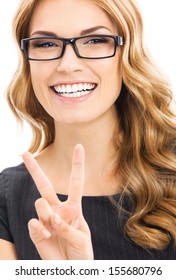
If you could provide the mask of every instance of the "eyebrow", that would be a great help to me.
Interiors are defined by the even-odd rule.
[[[81,31],[80,35],[83,36],[91,33],[101,29],[105,29],[111,32],[112,31],[108,28],[104,26],[94,26],[96,27],[92,27]],[[31,34],[31,36],[37,35],[46,36],[53,36],[57,37],[58,35],[56,33],[48,31],[44,31],[41,30],[37,31],[36,31]]]
[[[94,32],[101,29],[105,29],[109,31],[112,31],[110,29],[104,26],[96,26],[82,31],[81,32],[80,34],[82,35],[86,35],[90,33]]]

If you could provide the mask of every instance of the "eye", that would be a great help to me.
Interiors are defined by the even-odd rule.
[[[49,41],[36,41],[34,39],[32,43],[31,41],[31,46],[34,48],[46,48],[57,47],[57,44],[55,42]]]
[[[43,42],[45,43],[40,43],[36,44],[36,47],[41,48],[47,48],[55,46],[57,46],[51,42]]]
[[[84,44],[93,44],[91,45],[98,44],[108,44],[110,40],[109,39],[108,37],[88,37],[90,38],[86,38],[86,41],[85,39]]]
[[[61,40],[53,38],[37,38],[35,39],[31,39],[29,43],[29,46],[34,49],[49,49],[58,48],[62,48],[63,43],[62,42]]]

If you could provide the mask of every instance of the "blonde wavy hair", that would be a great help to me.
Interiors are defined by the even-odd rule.
[[[125,233],[130,237],[132,241],[146,249],[152,249],[163,250],[170,244],[176,245],[176,117],[175,112],[170,108],[173,101],[172,93],[167,82],[159,72],[157,68],[154,64],[144,44],[143,37],[143,24],[140,12],[138,7],[134,0],[91,0],[98,6],[102,8],[116,25],[118,30],[125,38],[125,43],[122,56],[123,70],[123,85],[121,93],[116,103],[116,107],[120,120],[121,129],[123,130],[123,145],[119,148],[117,143],[118,135],[114,137],[117,150],[120,149],[120,170],[123,176],[122,189],[124,194],[130,197],[133,205],[132,210],[128,215],[127,221],[125,225]],[[21,122],[25,119],[30,123],[33,133],[33,141],[30,148],[31,152],[39,151],[51,144],[54,140],[55,134],[54,121],[46,112],[38,101],[33,90],[31,82],[29,65],[20,49],[20,45],[21,39],[28,36],[28,29],[32,13],[38,0],[22,0],[20,4],[13,23],[13,27],[15,36],[19,49],[20,60],[18,68],[10,85],[7,91],[7,96],[8,102],[17,119]]]

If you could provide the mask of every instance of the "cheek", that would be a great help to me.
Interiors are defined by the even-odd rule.
[[[48,78],[50,73],[49,73],[48,69],[49,69],[49,67],[47,67],[47,65],[40,62],[35,61],[37,62],[31,62],[30,67],[31,78],[33,82],[33,83],[37,83],[41,84],[41,85],[46,83],[47,79]]]
[[[31,63],[32,65],[30,66],[31,80],[34,91],[37,97],[41,95],[45,86],[47,83],[47,72],[46,68],[48,67],[43,67],[37,63],[36,64],[32,63]]]
[[[34,92],[37,85],[38,84],[40,84],[40,80],[42,76],[43,75],[39,75],[39,71],[40,72],[38,67],[34,67],[36,66],[32,64],[30,67],[31,80],[33,88],[34,88]]]
[[[105,68],[106,70],[103,75],[104,77],[104,79],[102,81],[108,92],[112,92],[111,93],[114,97],[118,97],[119,94],[121,90],[122,82],[122,70],[121,63],[116,61],[118,60],[116,59],[110,64],[109,65],[107,64]]]

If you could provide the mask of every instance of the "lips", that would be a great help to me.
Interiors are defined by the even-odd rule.
[[[71,84],[60,84],[52,87],[56,94],[61,95],[59,96],[71,98],[81,97],[88,94],[92,91],[97,87],[97,84],[95,83],[75,83]]]

